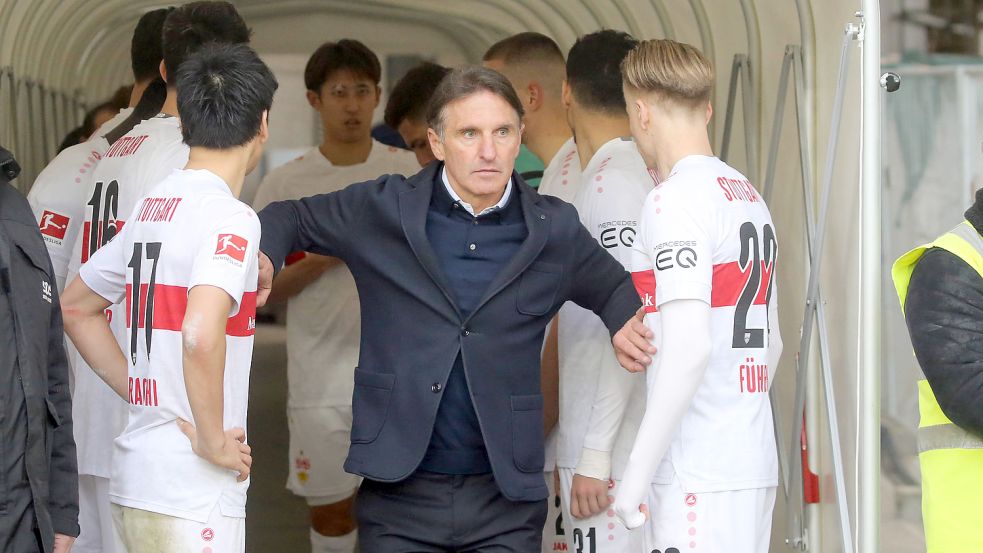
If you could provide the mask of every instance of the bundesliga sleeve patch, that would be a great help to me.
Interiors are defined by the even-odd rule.
[[[244,262],[245,254],[248,245],[248,241],[244,238],[234,234],[218,234],[215,256],[223,255],[231,258],[239,262]]]
[[[49,210],[45,210],[39,222],[39,226],[41,234],[59,241],[63,240],[65,236],[70,219],[69,217],[60,214]]]

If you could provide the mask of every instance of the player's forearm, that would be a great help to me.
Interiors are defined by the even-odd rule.
[[[601,368],[588,426],[588,430],[584,441],[584,448],[608,452],[612,450],[623,420],[633,386],[644,384],[644,375],[629,373],[622,368],[612,352],[608,352]]]
[[[638,510],[671,440],[703,379],[710,356],[710,313],[708,305],[698,300],[678,300],[660,306],[664,331],[660,357],[657,362],[655,377],[648,382],[647,408],[634,443],[615,504],[615,512],[628,527],[637,527],[643,520]]]
[[[186,390],[200,443],[211,449],[218,449],[224,441],[224,374],[226,351],[225,329],[203,328],[196,326],[194,318],[190,321],[186,319],[182,332],[184,341],[183,356],[183,368]]]
[[[128,369],[125,357],[109,325],[105,312],[110,303],[91,291],[80,278],[76,278],[66,289],[61,301],[64,329],[81,356],[97,375],[125,400],[128,400]]]
[[[342,263],[340,259],[333,257],[307,253],[303,259],[285,267],[275,277],[268,302],[274,302],[284,301],[298,294],[328,270]]]

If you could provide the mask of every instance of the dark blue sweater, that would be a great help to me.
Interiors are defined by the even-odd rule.
[[[426,233],[463,317],[467,317],[477,306],[492,281],[518,250],[527,235],[527,231],[520,203],[513,188],[511,197],[502,209],[476,218],[453,200],[438,173],[427,217]],[[460,351],[443,391],[428,450],[419,468],[427,471],[448,474],[480,474],[492,471],[469,390]]]

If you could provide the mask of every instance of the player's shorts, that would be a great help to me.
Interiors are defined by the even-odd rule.
[[[112,509],[115,526],[128,553],[245,553],[245,518],[223,516],[217,502],[206,523],[113,504]]]
[[[772,515],[776,497],[776,487],[719,492],[697,493],[684,493],[678,480],[674,479],[672,483],[661,485],[652,484],[647,503],[651,518],[644,526],[644,552],[657,550],[664,553],[718,553],[724,551],[728,553],[767,553],[770,547]]]
[[[352,406],[345,405],[332,407],[288,408],[289,446],[289,466],[287,488],[296,494],[308,498],[311,505],[322,505],[341,501],[354,495],[361,482],[361,477],[344,472],[343,466],[349,451],[352,420]]]
[[[612,506],[605,511],[587,519],[577,519],[571,516],[569,500],[575,471],[569,468],[557,468],[560,478],[564,536],[567,543],[567,550],[574,552],[619,553],[637,553],[642,551],[641,532],[629,532],[617,518]],[[615,481],[615,486],[608,491],[610,496],[614,496],[618,489],[619,481]]]
[[[126,553],[114,525],[111,504],[109,497],[109,479],[85,474],[79,474],[79,515],[80,533],[72,548],[73,553]]]
[[[542,553],[551,553],[567,550],[564,531],[562,511],[560,505],[560,499],[558,477],[558,473],[551,471],[544,474],[549,492],[547,518],[543,530]]]

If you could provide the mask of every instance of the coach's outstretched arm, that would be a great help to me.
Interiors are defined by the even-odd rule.
[[[659,305],[663,330],[659,357],[647,376],[647,407],[624,474],[620,490],[615,498],[615,512],[629,530],[645,523],[646,511],[639,509],[670,442],[690,404],[704,376],[711,353],[711,338],[710,305],[699,299],[678,299]]]
[[[260,251],[269,258],[276,272],[282,268],[287,255],[296,251],[302,251],[337,257],[343,260],[348,253],[353,229],[365,213],[363,207],[371,195],[382,190],[389,176],[385,175],[374,181],[354,184],[340,191],[312,196],[296,200],[273,202],[258,213],[262,229]]]
[[[629,274],[622,265],[595,240],[585,228],[581,226],[575,239],[577,246],[578,257],[573,265],[576,271],[570,300],[595,313],[609,330],[618,360],[625,369],[634,372],[641,372],[651,361],[651,356],[656,350],[649,341],[654,334],[643,324],[643,312],[640,299]]]

